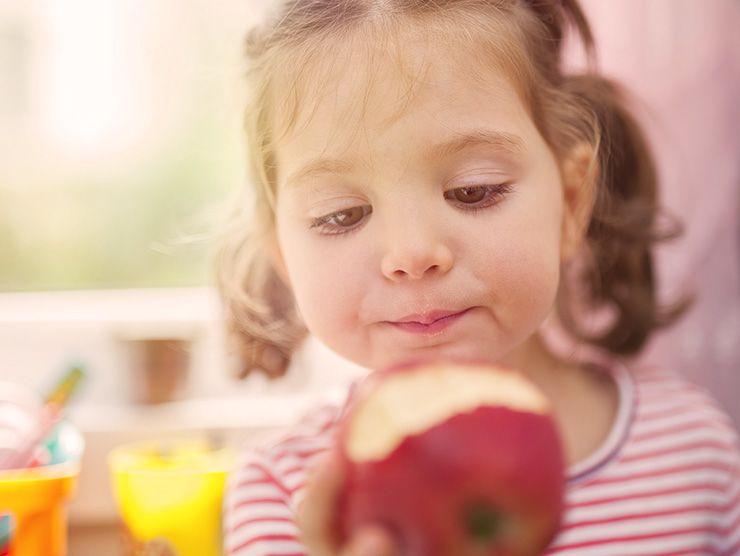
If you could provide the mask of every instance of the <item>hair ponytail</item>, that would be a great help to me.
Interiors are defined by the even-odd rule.
[[[237,352],[241,365],[236,374],[242,379],[255,370],[260,370],[270,377],[276,378],[286,373],[293,352],[307,333],[297,313],[292,295],[275,270],[268,252],[270,223],[266,221],[267,210],[256,210],[241,199],[231,216],[228,229],[224,232],[217,255],[217,281],[225,313],[226,326]],[[251,221],[252,227],[248,227],[244,224]]]
[[[661,307],[658,301],[652,251],[654,243],[678,236],[681,227],[674,221],[667,222],[667,229],[659,229],[665,223],[657,221],[659,213],[656,171],[648,145],[638,124],[626,108],[625,95],[616,84],[596,74],[566,76],[559,90],[575,105],[586,108],[591,116],[596,149],[598,176],[592,217],[586,233],[586,251],[580,276],[576,277],[579,290],[586,293],[586,310],[608,309],[612,316],[607,326],[596,333],[582,330],[574,313],[574,301],[566,288],[559,301],[559,316],[568,331],[579,338],[616,354],[631,355],[639,351],[655,329],[672,323],[689,304],[685,301],[669,307]]]

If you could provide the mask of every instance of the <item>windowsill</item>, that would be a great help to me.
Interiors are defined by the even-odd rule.
[[[236,381],[233,377],[239,363],[226,352],[227,340],[222,321],[221,307],[216,291],[211,288],[168,288],[160,289],[73,291],[16,293],[0,293],[0,376],[39,392],[47,391],[62,369],[72,361],[82,361],[89,370],[89,376],[75,404],[96,406],[120,405],[134,399],[128,340],[148,338],[177,338],[187,340],[190,361],[188,382],[185,393],[186,398],[214,398],[261,394],[283,394],[302,389],[305,381],[298,377],[275,382],[257,375],[245,381]]]
[[[0,293],[0,323],[97,322],[198,322],[207,316],[212,318],[217,299],[215,290],[207,287],[198,288],[161,288],[139,289],[89,290],[72,291]]]
[[[298,394],[242,396],[231,398],[197,398],[155,405],[82,405],[72,408],[69,412],[69,419],[86,433],[101,433],[122,431],[146,433],[153,430],[163,432],[193,431],[203,429],[227,428],[240,429],[266,428],[288,426],[301,416],[315,402],[312,397],[303,392]]]

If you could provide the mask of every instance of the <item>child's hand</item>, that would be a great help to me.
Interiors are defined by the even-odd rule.
[[[307,485],[305,497],[298,510],[298,524],[302,532],[302,539],[308,550],[309,556],[396,556],[398,552],[390,535],[381,527],[366,527],[353,536],[348,543],[342,546],[337,539],[333,526],[339,493],[344,479],[343,469],[336,454],[331,453],[317,465]]]

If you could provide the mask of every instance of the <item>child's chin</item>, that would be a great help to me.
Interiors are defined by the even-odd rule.
[[[432,347],[425,349],[412,350],[378,358],[376,363],[367,367],[373,370],[408,367],[426,363],[433,363],[443,361],[461,363],[484,364],[505,364],[505,357],[497,357],[488,349],[476,349],[470,346],[447,346]]]

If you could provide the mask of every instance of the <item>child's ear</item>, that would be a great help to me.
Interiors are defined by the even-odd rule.
[[[564,160],[561,169],[563,185],[564,207],[561,240],[561,261],[566,262],[572,259],[577,253],[585,238],[596,198],[596,185],[598,173],[598,164],[594,148],[591,144],[581,143],[572,148]]]

